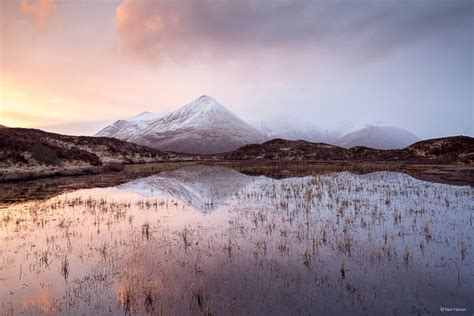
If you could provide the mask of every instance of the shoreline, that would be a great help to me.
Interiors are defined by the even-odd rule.
[[[265,176],[277,179],[341,172],[347,171],[356,174],[366,174],[384,171],[405,173],[419,180],[460,186],[465,185],[474,187],[474,165],[454,165],[414,164],[387,162],[323,161],[308,161],[304,162],[286,161],[249,161],[196,160],[194,161],[173,161],[146,163],[125,164],[122,171],[105,171],[100,173],[86,174],[53,175],[30,179],[18,179],[0,183],[0,204],[8,204],[25,201],[45,199],[59,194],[76,190],[100,187],[110,187],[140,178],[167,171],[171,171],[179,168],[200,165],[228,167],[247,175],[256,176]]]
[[[151,166],[181,164],[200,165],[211,165],[228,166],[239,171],[254,173],[264,172],[269,173],[289,167],[291,172],[303,171],[331,171],[338,172],[347,171],[369,173],[367,172],[386,171],[403,172],[408,174],[423,175],[427,181],[436,182],[437,178],[441,183],[474,185],[474,165],[468,164],[435,164],[398,161],[331,160],[253,160],[195,159],[193,160],[175,160],[129,163],[116,163],[112,168],[109,164],[102,166],[68,167],[61,167],[27,168],[23,171],[13,170],[0,170],[0,183],[16,183],[47,178],[70,177],[89,175],[99,175],[112,172],[112,173],[125,172],[133,166]]]

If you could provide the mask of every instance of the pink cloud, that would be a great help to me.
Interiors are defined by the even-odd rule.
[[[37,22],[40,27],[42,27],[46,24],[49,17],[54,7],[54,4],[52,0],[37,0],[33,1],[29,0],[20,0],[20,7],[23,12],[31,15],[35,17]]]

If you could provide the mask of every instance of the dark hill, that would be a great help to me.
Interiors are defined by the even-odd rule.
[[[466,136],[456,136],[443,138],[421,141],[414,144],[403,149],[395,150],[381,150],[364,147],[355,147],[347,149],[323,143],[313,143],[301,140],[295,141],[276,139],[260,144],[253,144],[244,146],[232,152],[226,153],[219,156],[223,159],[232,160],[275,160],[300,161],[391,161],[415,163],[442,164],[469,164],[474,162],[474,139]]]
[[[56,174],[71,174],[95,172],[106,170],[121,170],[121,164],[130,163],[161,161],[172,159],[179,156],[172,153],[165,153],[155,149],[111,138],[102,137],[70,136],[46,132],[37,129],[15,128],[0,128],[0,179],[6,179],[31,178]]]
[[[262,160],[260,159],[269,160],[329,160],[340,159],[342,156],[345,149],[335,146],[323,143],[316,143],[300,140],[293,141],[281,139],[274,139],[261,144],[252,144],[243,146],[232,152],[224,154],[221,157],[232,160],[245,160],[249,159]]]

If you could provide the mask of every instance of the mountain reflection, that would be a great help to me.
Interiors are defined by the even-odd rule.
[[[225,203],[228,199],[259,177],[247,176],[232,169],[223,167],[193,166],[165,172],[144,178],[139,179],[119,185],[117,188],[138,194],[146,198],[155,197],[164,197],[176,199],[189,205],[203,212],[209,212],[214,210]]]

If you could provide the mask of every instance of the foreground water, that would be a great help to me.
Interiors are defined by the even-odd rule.
[[[0,314],[80,314],[94,315],[117,314],[272,314],[351,314],[436,314],[443,308],[460,308],[471,314],[474,308],[474,270],[472,249],[474,192],[472,188],[422,182],[403,174],[386,172],[358,175],[346,172],[279,180],[244,175],[227,168],[198,166],[169,171],[109,188],[80,190],[44,200],[3,206],[0,211]]]

